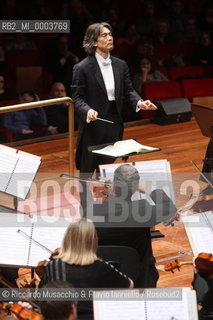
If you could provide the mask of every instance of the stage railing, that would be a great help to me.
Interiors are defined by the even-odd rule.
[[[0,109],[0,114],[15,111],[24,110],[46,106],[56,105],[58,104],[67,103],[69,107],[69,172],[72,173],[74,172],[74,105],[72,99],[68,97],[61,97],[63,98],[58,98],[54,99],[44,100],[33,102],[8,106],[2,107]]]

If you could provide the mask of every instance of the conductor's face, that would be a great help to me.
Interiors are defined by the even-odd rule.
[[[96,48],[96,52],[100,54],[101,55],[105,55],[107,56],[109,52],[113,49],[113,39],[111,31],[108,28],[104,27],[103,28],[97,40],[94,44],[94,45]]]

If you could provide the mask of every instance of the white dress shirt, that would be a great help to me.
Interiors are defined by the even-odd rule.
[[[110,54],[108,54],[108,56],[105,60],[100,54],[96,53],[95,52],[95,56],[99,65],[104,81],[108,97],[108,100],[111,101],[115,100],[115,84],[113,71],[110,56]]]
[[[107,55],[109,56],[105,59],[99,54],[96,51],[95,56],[96,58],[100,68],[102,74],[106,89],[109,102],[110,101],[115,101],[115,84],[113,71],[110,56],[110,54]],[[141,109],[138,107],[138,103],[137,102],[136,108],[136,112],[137,112]],[[88,119],[88,115],[91,109],[90,109],[87,114],[87,120],[88,124],[90,122]]]

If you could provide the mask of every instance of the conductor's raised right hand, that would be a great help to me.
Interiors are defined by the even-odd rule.
[[[94,109],[90,109],[87,114],[87,122],[93,121],[97,120],[98,112],[97,113]]]

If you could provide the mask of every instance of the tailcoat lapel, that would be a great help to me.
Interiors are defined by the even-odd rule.
[[[91,67],[91,71],[93,75],[94,75],[97,80],[98,83],[103,90],[106,95],[107,95],[107,93],[103,78],[103,76],[102,76],[100,68],[96,59],[94,56],[89,56],[89,59]]]
[[[116,62],[113,57],[111,57],[112,63],[113,72],[114,76],[115,88],[115,99],[117,102],[119,95],[120,97],[120,77],[119,66]]]

